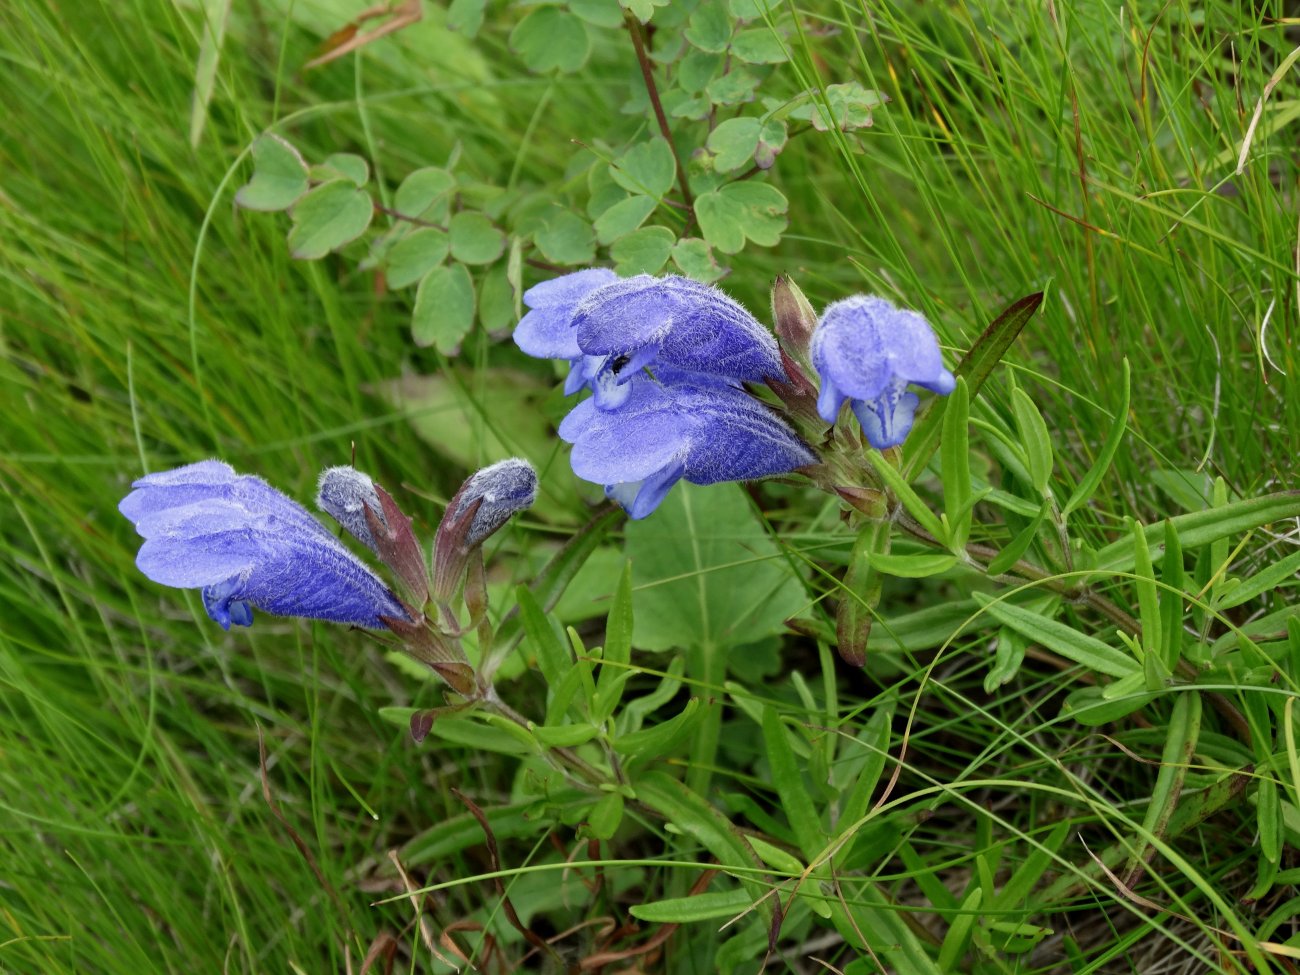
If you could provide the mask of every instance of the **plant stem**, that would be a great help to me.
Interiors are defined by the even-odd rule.
[[[625,23],[630,34],[649,98],[655,114],[661,134],[668,144],[674,158],[679,186],[686,207],[690,213],[689,227],[694,218],[694,200],[689,185],[685,168],[674,142],[653,75],[653,67],[649,59],[643,38],[641,25],[629,12],[625,17]]]

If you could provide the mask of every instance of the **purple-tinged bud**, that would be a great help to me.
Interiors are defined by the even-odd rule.
[[[809,349],[813,334],[818,322],[818,316],[803,293],[788,275],[782,274],[777,277],[772,292],[772,304],[775,329],[782,346],[804,369],[810,368],[811,362]]]
[[[465,481],[449,503],[435,538],[434,565],[434,592],[439,601],[445,603],[451,599],[464,576],[470,554],[506,523],[513,514],[531,507],[537,496],[537,474],[526,460],[513,458],[498,462],[477,472]]]
[[[378,547],[365,514],[367,507],[375,512],[385,524],[378,496],[372,479],[364,473],[350,466],[338,466],[323,470],[318,482],[317,506],[332,517],[352,536],[367,547],[378,554]]]

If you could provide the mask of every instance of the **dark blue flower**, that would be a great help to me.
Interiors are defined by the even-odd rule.
[[[599,408],[616,409],[628,394],[627,381],[655,362],[684,371],[756,383],[787,378],[774,337],[749,312],[718,289],[678,276],[655,277],[642,275],[609,283],[585,296],[571,318],[579,349],[587,356],[582,379],[591,385]]]
[[[133,490],[118,506],[145,540],[137,556],[137,567],[153,581],[178,588],[200,588],[208,615],[224,627],[251,624],[253,606],[275,615],[298,616],[372,628],[384,628],[383,618],[410,619],[402,606],[375,573],[353,555],[305,509],[257,477],[238,474],[226,463],[211,460],[145,476],[133,483]]]
[[[901,444],[910,430],[919,398],[905,388],[912,383],[940,394],[948,394],[955,388],[955,377],[944,367],[938,343],[928,322],[919,313],[898,308],[883,298],[858,295],[828,305],[811,339],[811,357],[821,380],[817,411],[826,422],[834,424],[845,399],[849,400],[869,442],[880,450]]]
[[[816,457],[770,409],[741,389],[724,382],[676,377],[669,386],[641,375],[626,384],[627,396],[615,411],[600,410],[594,398],[579,404],[562,422],[559,435],[573,446],[571,461],[574,472],[586,480],[605,485],[606,494],[622,505],[635,520],[652,513],[679,478],[701,485],[787,473],[816,461]]]

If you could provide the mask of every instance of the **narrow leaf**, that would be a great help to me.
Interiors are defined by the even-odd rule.
[[[1074,491],[1062,509],[1062,514],[1067,515],[1088,501],[1093,495],[1110,466],[1125,433],[1130,401],[1130,366],[1127,358],[1123,358],[1122,366],[1123,372],[1121,401],[1116,411],[1107,437],[1094,463],[1080,480]]]
[[[954,370],[955,375],[966,379],[970,398],[973,403],[985,381],[1042,303],[1044,296],[1042,292],[1036,292],[1013,303],[988,326]],[[904,459],[901,469],[904,478],[911,481],[927,466],[939,442],[942,422],[940,412],[932,399],[915,424],[904,446]]]
[[[993,618],[1057,653],[1100,673],[1118,677],[1123,677],[1138,671],[1139,667],[1132,657],[1059,621],[1045,617],[1005,601],[999,601],[986,594],[975,592],[973,597]]]
[[[762,729],[766,755],[771,769],[772,780],[805,859],[811,862],[825,845],[826,838],[788,739],[787,730],[774,708],[766,707],[763,712]]]

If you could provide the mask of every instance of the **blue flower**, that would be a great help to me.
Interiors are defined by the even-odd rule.
[[[633,519],[644,518],[656,508],[679,478],[701,485],[787,473],[817,460],[791,429],[763,404],[736,386],[702,377],[689,379],[677,376],[669,386],[641,375],[626,385],[627,396],[615,411],[602,410],[594,398],[579,404],[561,423],[559,435],[573,446],[571,461],[574,472],[586,480],[605,485],[606,494],[622,505]]]
[[[911,427],[919,397],[905,389],[910,382],[940,394],[949,394],[955,387],[955,377],[944,367],[936,338],[926,319],[916,312],[900,309],[883,298],[858,295],[828,305],[812,337],[810,357],[822,381],[817,409],[824,421],[834,424],[845,399],[849,400],[869,442],[879,450],[901,444]]]
[[[585,357],[572,326],[574,313],[583,299],[596,290],[619,279],[613,270],[602,268],[591,268],[572,273],[538,284],[524,293],[523,300],[530,310],[519,322],[513,336],[518,347],[528,355],[538,358],[566,359],[571,362],[571,372],[565,388],[566,394],[572,394],[588,384],[590,377],[585,366]]]
[[[586,356],[583,379],[591,385],[599,408],[616,409],[628,396],[627,381],[655,362],[678,370],[758,383],[787,378],[774,337],[746,309],[717,289],[679,276],[654,277],[641,275],[612,282],[586,295],[573,314],[572,323],[579,348]]]
[[[372,628],[385,628],[384,617],[408,621],[409,615],[376,574],[350,552],[305,509],[257,477],[239,475],[226,464],[212,459],[135,480],[132,491],[118,506],[145,540],[137,556],[137,567],[154,582],[180,588],[201,588],[207,614],[227,630],[231,624],[251,625],[253,606],[275,615],[298,616]]]

